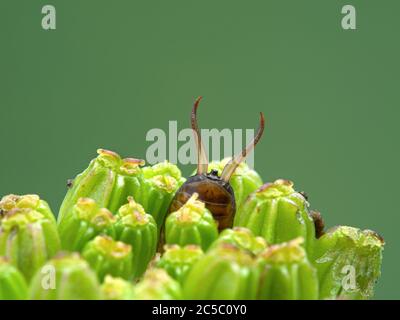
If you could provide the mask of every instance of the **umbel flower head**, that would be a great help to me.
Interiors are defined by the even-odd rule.
[[[18,269],[8,262],[6,258],[0,256],[0,300],[24,300],[28,298],[28,287],[24,277],[19,271]]]
[[[132,276],[132,264],[133,260],[132,247],[129,245],[119,241],[116,241],[109,237],[104,235],[101,235],[88,242],[84,248],[82,254],[83,257],[96,272],[101,282],[107,274],[116,277],[120,277],[126,279],[130,279]]]
[[[48,218],[40,212],[30,208],[15,208],[7,211],[0,221],[0,256],[5,256],[15,266],[22,272],[28,281],[36,271],[40,267],[60,249],[60,242],[56,226],[54,220]]]
[[[183,246],[190,244],[200,245],[203,250],[207,250],[210,245],[218,236],[218,230],[217,225],[212,215],[203,202],[198,199],[198,194],[194,193],[188,201],[177,211],[173,212],[167,217],[165,225],[165,239],[167,244],[176,244]]]
[[[233,174],[229,181],[234,191],[236,206],[236,208],[240,208],[241,205],[248,196],[251,193],[257,190],[262,184],[262,180],[259,174],[254,170],[249,167],[245,162],[241,162]],[[232,158],[228,157],[220,161],[214,161],[209,164],[208,169],[209,171],[214,170],[218,170],[218,176],[221,176],[223,170],[228,163]]]
[[[58,228],[63,250],[74,251],[80,252],[88,242],[98,235],[105,232],[116,220],[112,213],[108,209],[100,208],[93,199],[85,198],[80,198],[75,205],[71,208],[71,212],[59,223]]]
[[[143,278],[134,288],[134,300],[177,300],[182,299],[182,293],[181,288],[178,282],[168,275],[166,271],[162,269],[149,269],[146,273]]]
[[[116,153],[108,150],[98,149],[98,157],[91,161],[88,168],[80,174],[71,182],[70,187],[59,211],[58,222],[62,223],[65,218],[72,212],[72,208],[77,202],[79,198],[91,198],[102,208],[106,208],[115,214],[121,205],[125,204],[128,196],[132,196],[138,198],[143,190],[142,185],[143,175],[140,166],[144,166],[144,160],[129,158],[123,159]]]
[[[260,268],[260,285],[258,295],[258,299],[275,300],[304,300],[318,299],[318,282],[317,271],[308,260],[304,249],[302,246],[304,240],[301,238],[297,238],[288,242],[270,246],[261,253],[258,259]]]
[[[339,226],[329,230],[317,240],[312,260],[318,272],[320,287],[320,299],[334,299],[338,298],[351,299],[367,299],[373,297],[373,288],[380,275],[384,242],[383,238],[373,231],[344,226]]]
[[[213,242],[210,248],[211,249],[223,243],[231,244],[239,248],[244,250],[248,250],[256,255],[263,251],[267,246],[267,244],[264,238],[254,236],[250,229],[240,227],[235,227],[232,229],[226,229],[222,231],[217,240]]]
[[[129,282],[124,279],[107,275],[102,283],[101,288],[102,295],[105,300],[132,300],[134,296],[133,297],[133,292],[134,292],[132,283]]]
[[[186,277],[189,272],[194,264],[203,256],[203,251],[199,246],[195,245],[187,245],[183,247],[175,244],[173,245],[165,245],[163,254],[160,259],[157,263],[157,267],[162,268],[167,271],[169,275],[182,284],[183,284]]]
[[[215,248],[211,249],[200,259],[196,262],[187,276],[184,285],[184,295],[186,299],[221,299],[226,300],[237,299],[241,300],[246,299],[255,299],[257,294],[259,275],[259,269],[253,256],[249,251],[240,249],[232,244],[222,243]]]
[[[145,212],[144,208],[131,197],[128,197],[128,203],[120,208],[116,217],[116,221],[108,231],[109,235],[116,240],[121,241],[132,246],[133,257],[132,270],[133,277],[140,277],[146,269],[148,264],[155,254],[157,243],[157,227],[153,217]]]
[[[236,214],[234,224],[236,226],[245,227],[251,230],[257,236],[261,236],[266,240],[268,244],[275,244],[289,241],[297,237],[304,237],[304,245],[308,253],[310,253],[314,244],[316,232],[314,222],[308,211],[308,204],[303,195],[295,191],[291,181],[279,179],[272,183],[265,184],[249,196],[245,202]]]
[[[102,298],[101,293],[100,286],[95,273],[90,267],[88,263],[84,260],[76,253],[61,253],[49,261],[37,272],[32,280],[30,287],[30,298],[34,300],[97,300]]]

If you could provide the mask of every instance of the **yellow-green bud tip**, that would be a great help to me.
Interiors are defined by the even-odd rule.
[[[93,247],[100,253],[104,256],[107,256],[116,259],[122,259],[128,256],[132,251],[132,247],[129,245],[119,241],[116,241],[111,238],[107,236],[101,235],[103,236],[97,236],[93,241]]]
[[[304,239],[300,237],[287,242],[270,246],[263,252],[260,255],[263,260],[268,261],[275,263],[287,263],[298,262],[306,257],[304,248],[302,246]]]
[[[293,186],[293,182],[289,181],[291,180],[278,179],[272,183],[267,183],[261,186],[257,191],[257,195],[260,196],[267,198],[276,198],[286,196],[291,194],[295,192]]]
[[[5,196],[1,199],[0,204],[0,209],[4,211],[9,211],[15,208],[26,208],[35,209],[39,206],[40,202],[40,197],[37,195],[32,194],[24,195],[17,195],[11,194],[6,196]]]
[[[129,158],[121,159],[120,155],[112,151],[103,149],[98,149],[97,151],[98,155],[97,160],[100,164],[115,171],[125,175],[134,175],[139,171],[139,167],[144,165],[145,161],[141,159]]]
[[[94,200],[89,198],[80,198],[77,202],[74,207],[74,211],[78,218],[87,222],[98,228],[103,228],[112,224],[116,220],[112,213],[108,209],[104,208],[100,208]]]
[[[189,199],[179,210],[174,213],[173,213],[176,217],[176,221],[183,223],[190,223],[195,222],[201,219],[202,215],[203,216],[207,209],[205,207],[205,203],[199,200],[198,199],[199,194],[195,193],[189,198]]]
[[[39,212],[31,209],[23,208],[25,209],[16,208],[7,212],[1,221],[1,229],[8,231],[12,230],[14,228],[24,228],[29,224],[34,223],[40,220],[46,218]]]
[[[148,223],[149,221],[149,217],[146,213],[143,207],[138,203],[134,201],[133,197],[128,197],[128,203],[122,206],[119,210],[119,216],[122,220],[124,224],[133,226],[136,225],[143,225]]]
[[[189,262],[196,260],[202,255],[203,255],[203,252],[200,246],[194,245],[187,245],[183,247],[180,246],[176,244],[169,244],[164,246],[164,250],[165,250],[163,257],[163,259],[165,259],[172,262],[178,262],[176,263],[185,262],[191,263]]]

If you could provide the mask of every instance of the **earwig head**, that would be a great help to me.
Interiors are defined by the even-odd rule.
[[[210,177],[214,176],[218,178],[217,172],[213,171],[209,174],[207,174],[208,170],[208,161],[204,146],[201,140],[201,134],[197,122],[197,110],[202,97],[198,97],[195,102],[192,110],[191,117],[191,123],[194,134],[197,147],[198,156],[197,175],[206,175]],[[256,134],[252,141],[243,149],[241,153],[232,158],[226,165],[222,172],[220,179],[227,183],[228,183],[230,179],[239,165],[255,147],[261,138],[264,130],[265,122],[264,116],[262,112],[260,112],[260,124]]]

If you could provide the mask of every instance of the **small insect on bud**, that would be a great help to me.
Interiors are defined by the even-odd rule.
[[[308,197],[307,193],[304,191],[300,191],[299,194],[300,194],[308,201],[309,198]]]
[[[73,181],[75,180],[71,179],[68,179],[67,182],[67,187],[70,188],[73,186]]]

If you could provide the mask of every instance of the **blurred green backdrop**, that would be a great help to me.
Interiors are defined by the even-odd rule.
[[[399,174],[399,103],[400,45],[398,40],[400,27],[400,1],[379,1],[343,0],[327,1],[312,0],[294,1],[198,1],[190,0],[148,1],[52,0],[42,1],[0,0],[0,131],[1,143],[0,166],[0,193],[39,193],[57,211],[66,190],[66,180],[84,169],[99,146],[114,150],[125,156],[143,157],[150,143],[145,141],[146,132],[152,128],[168,129],[168,120],[177,120],[180,128],[188,127],[189,112],[195,96],[204,95],[204,100],[199,117],[203,128],[254,128],[257,124],[259,110],[267,116],[267,131],[256,152],[256,168],[266,181],[281,177],[294,180],[298,189],[307,191],[313,207],[321,210],[328,226],[343,224],[373,229],[382,234],[387,242],[381,279],[377,285],[376,298],[399,298],[400,278],[397,274],[400,244],[398,227],[400,219],[396,205]],[[57,30],[45,32],[41,27],[41,7],[52,3],[57,9]],[[344,4],[353,4],[357,10],[357,31],[346,31],[341,28],[341,9]],[[193,170],[193,165],[182,169],[187,174]]]

